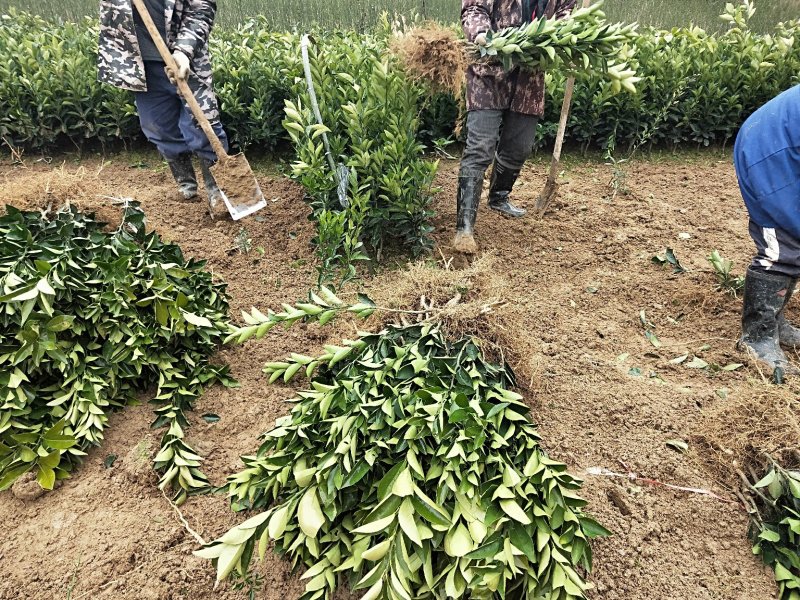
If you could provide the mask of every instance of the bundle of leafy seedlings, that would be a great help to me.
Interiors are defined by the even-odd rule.
[[[122,223],[116,231],[106,232],[94,216],[66,207],[47,218],[38,212],[22,212],[8,205],[6,215],[0,218],[0,456],[0,490],[7,489],[24,473],[33,472],[43,488],[52,489],[56,480],[66,478],[90,448],[101,443],[111,412],[124,406],[146,389],[157,385],[155,426],[166,428],[155,464],[162,474],[160,488],[173,487],[180,502],[190,493],[207,489],[209,483],[199,469],[200,459],[185,442],[186,413],[206,386],[216,381],[226,382],[227,369],[213,366],[209,361],[228,329],[225,285],[214,281],[202,262],[186,260],[178,246],[165,243],[154,233],[145,232],[144,214],[132,200],[124,204]]]
[[[774,462],[768,474],[751,488],[751,496],[753,502],[750,508],[751,518],[750,536],[754,543],[753,553],[761,556],[765,563],[774,569],[781,600],[800,600],[800,471],[786,470]]]
[[[623,89],[632,93],[636,91],[635,83],[640,80],[633,69],[627,68],[625,46],[637,41],[636,24],[607,24],[602,10],[603,0],[600,0],[591,6],[577,9],[566,19],[549,19],[542,17],[526,25],[487,34],[487,46],[472,46],[474,57],[501,62],[508,71],[517,66],[530,70],[535,70],[551,68],[555,65],[562,65],[575,70],[606,73],[610,79],[615,93]]]
[[[230,477],[227,486],[234,510],[257,513],[195,554],[215,561],[218,581],[235,573],[246,578],[254,555],[263,558],[272,539],[275,550],[305,572],[305,600],[331,598],[339,585],[347,582],[351,590],[366,590],[366,600],[426,598],[548,598],[562,600],[584,598],[592,558],[589,538],[609,533],[582,512],[585,502],[577,494],[582,483],[567,473],[566,466],[547,457],[521,396],[511,390],[515,379],[510,367],[487,360],[480,343],[473,338],[447,339],[435,318],[407,325],[391,325],[377,333],[361,333],[356,340],[325,347],[325,354],[315,357],[293,354],[286,360],[265,365],[271,380],[289,381],[301,373],[310,378],[310,387],[296,396],[291,414],[278,420],[255,455],[243,457],[246,469]],[[357,305],[347,306],[325,288],[305,303],[285,307],[282,313],[246,314],[247,325],[233,335],[239,341],[264,335],[274,326],[304,320],[326,322],[345,311],[366,317],[377,308],[363,295]]]

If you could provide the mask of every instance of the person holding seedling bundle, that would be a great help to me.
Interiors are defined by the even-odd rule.
[[[191,201],[197,197],[198,185],[192,161],[192,153],[199,157],[209,202],[213,208],[222,197],[210,168],[217,159],[207,138],[180,97],[174,84],[175,78],[186,79],[197,100],[226,150],[229,142],[220,122],[218,106],[212,87],[212,74],[208,43],[217,8],[215,0],[145,0],[146,8],[177,64],[178,73],[166,72],[165,64],[143,22],[130,0],[100,0],[100,34],[98,58],[98,76],[100,81],[116,87],[133,91],[142,129],[147,139],[155,145],[167,162],[184,198]]]
[[[509,198],[522,167],[532,151],[538,120],[544,112],[544,74],[525,71],[517,68],[505,73],[503,65],[479,63],[469,66],[467,74],[467,141],[460,167],[457,197],[457,227],[453,246],[456,251],[472,254],[478,250],[473,234],[485,171],[494,160],[489,193],[489,207],[505,216],[516,218],[524,216],[526,211],[514,205]],[[543,16],[561,18],[567,16],[577,0],[462,0],[462,25],[468,41],[484,47],[490,32],[523,25]]]
[[[747,119],[737,138],[734,151],[734,162],[741,192],[750,217],[749,232],[756,246],[757,253],[746,274],[744,290],[741,347],[774,370],[775,380],[782,372],[800,373],[795,367],[791,367],[782,348],[800,349],[800,331],[788,322],[784,314],[785,308],[793,294],[800,274],[800,126],[800,86],[796,86],[774,98]]]

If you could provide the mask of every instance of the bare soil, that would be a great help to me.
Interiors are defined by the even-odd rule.
[[[451,251],[456,162],[443,162],[438,182],[443,190],[435,200],[436,250],[428,262],[400,268],[382,267],[362,284],[377,299],[411,303],[421,293],[439,302],[459,292],[469,297],[478,320],[482,306],[491,305],[492,339],[514,366],[548,451],[584,478],[589,511],[615,534],[595,544],[594,600],[767,600],[777,597],[772,575],[752,554],[746,537],[747,517],[733,496],[733,460],[744,464],[763,451],[797,458],[798,385],[770,386],[753,364],[729,372],[687,368],[694,355],[719,366],[748,362],[735,348],[741,301],[718,291],[706,256],[716,247],[742,274],[751,254],[746,215],[728,157],[710,153],[627,163],[623,192],[612,195],[610,168],[596,161],[570,161],[559,200],[545,219],[506,220],[481,207],[476,234],[481,251],[471,264]],[[0,599],[245,599],[248,592],[223,583],[215,591],[212,565],[191,555],[197,545],[156,485],[149,464],[158,433],[151,431],[152,408],[143,403],[114,415],[103,446],[91,452],[84,465],[56,490],[37,498],[1,493]],[[180,202],[164,167],[150,154],[134,165],[129,154],[108,159],[62,157],[64,166],[28,160],[22,165],[0,162],[0,202],[44,210],[43,197],[99,208],[111,220],[114,214],[101,195],[140,199],[152,227],[191,256],[208,259],[210,268],[228,283],[233,317],[254,305],[264,309],[302,298],[316,281],[312,240],[314,229],[297,185],[256,168],[268,207],[242,223],[209,218],[204,203]],[[293,351],[318,352],[326,341],[353,334],[351,322],[328,329],[300,326],[220,353],[242,385],[239,389],[212,388],[199,400],[190,439],[205,458],[204,471],[216,485],[241,467],[239,456],[253,452],[276,418],[286,413],[294,387],[267,384],[260,367]],[[208,541],[238,522],[223,496],[192,498],[180,509],[189,525]],[[275,600],[299,597],[303,586],[288,564],[268,553],[254,597]],[[544,160],[527,165],[515,197],[531,208],[548,170]],[[633,473],[673,485],[712,490],[725,500],[621,478],[586,474],[596,466],[621,474]],[[678,276],[650,259],[671,246],[689,272]],[[250,254],[239,252],[235,239],[243,226],[252,241]],[[661,343],[657,348],[645,337],[641,311]],[[673,439],[688,442],[689,452],[681,453],[666,444]],[[221,421],[210,425],[199,416],[216,413]],[[103,465],[109,455],[118,457],[111,468]],[[69,191],[55,189],[67,177]],[[689,353],[683,365],[669,362]]]

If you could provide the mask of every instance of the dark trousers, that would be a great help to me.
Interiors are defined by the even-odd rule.
[[[197,124],[188,108],[179,95],[176,86],[171,83],[164,70],[164,63],[146,60],[145,69],[148,92],[135,93],[135,101],[139,115],[141,128],[147,138],[167,160],[172,160],[185,153],[193,153],[212,162],[216,160],[216,156],[205,134]],[[228,150],[228,138],[220,122],[211,123],[224,147]]]
[[[514,171],[520,170],[532,152],[539,117],[526,115],[508,110],[473,110],[467,114],[467,140],[461,163],[461,172],[467,176],[482,175],[494,160],[507,169]]]
[[[763,228],[750,219],[749,232],[756,246],[757,253],[753,260],[751,267],[757,270],[780,274],[796,279],[800,277],[800,241],[786,231],[778,228]]]

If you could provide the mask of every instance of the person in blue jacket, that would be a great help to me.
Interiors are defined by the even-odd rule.
[[[757,253],[746,273],[743,304],[741,345],[773,369],[788,369],[788,360],[782,348],[800,349],[800,331],[787,321],[784,312],[800,276],[800,85],[784,92],[760,108],[747,119],[737,138],[734,151],[734,162],[741,192],[750,217],[749,232],[756,246]]]

